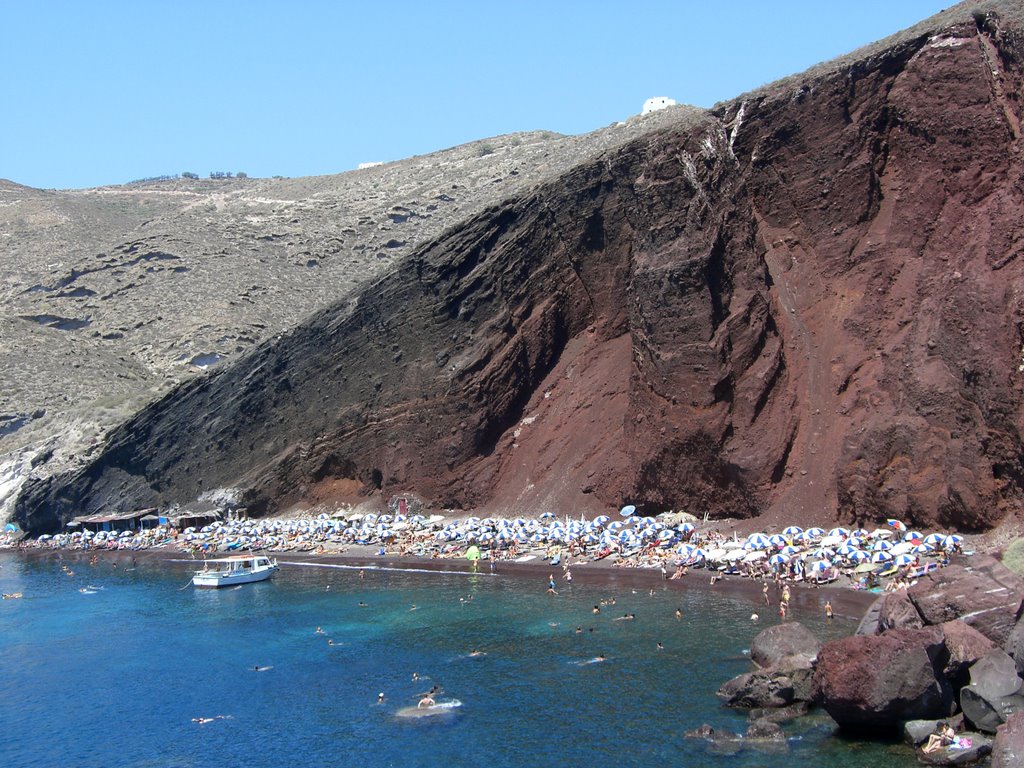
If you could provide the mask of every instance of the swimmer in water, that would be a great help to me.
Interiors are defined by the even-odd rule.
[[[411,678],[413,682],[419,681],[420,677],[417,672],[414,671]]]
[[[469,658],[481,657],[486,655],[486,652],[478,650],[473,650],[468,655]]]
[[[425,708],[435,706],[436,701],[428,694],[422,697],[418,703],[418,708]]]
[[[662,643],[661,642],[657,642],[657,650],[661,651],[664,650],[664,647]]]
[[[378,695],[377,700],[377,704],[381,704],[385,703],[385,696],[384,692],[380,692]]]
[[[682,618],[682,612],[680,608],[677,608],[675,612],[675,616],[677,620]]]
[[[634,613],[628,613],[614,619],[616,621],[633,620],[636,618]]]
[[[321,635],[324,634],[324,630],[319,626],[315,629],[315,634]]]
[[[593,615],[594,614],[600,614],[601,610],[599,606],[597,605],[596,604],[592,610]]]

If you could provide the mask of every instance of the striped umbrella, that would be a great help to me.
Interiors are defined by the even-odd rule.
[[[875,551],[871,556],[871,561],[875,563],[892,561],[895,558],[889,552],[885,551]]]

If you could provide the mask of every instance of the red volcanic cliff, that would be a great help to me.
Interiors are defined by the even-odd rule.
[[[433,504],[505,513],[598,511],[631,500],[649,513],[671,508],[716,514],[858,521],[897,516],[912,524],[981,529],[1022,508],[1022,243],[1024,220],[1020,128],[1023,41],[1017,14],[958,11],[848,60],[769,87],[706,113],[684,112],[677,126],[634,142],[459,226],[417,252],[352,302],[332,309],[203,380],[184,385],[116,431],[103,451],[80,472],[27,482],[18,505],[19,518],[38,531],[83,510],[184,502],[213,487],[238,487],[254,513],[349,495],[413,491]]]

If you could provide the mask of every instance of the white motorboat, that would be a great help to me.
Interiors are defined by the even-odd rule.
[[[205,561],[203,570],[195,572],[192,580],[195,587],[226,587],[269,579],[278,568],[277,561],[261,555],[243,555]]]

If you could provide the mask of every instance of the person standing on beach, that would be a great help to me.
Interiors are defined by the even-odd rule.
[[[826,600],[824,608],[826,619],[832,619],[834,614],[833,613],[833,609],[830,601]]]
[[[770,588],[766,580],[762,587],[762,592],[766,605],[766,606],[770,606],[770,600],[768,592]]]

